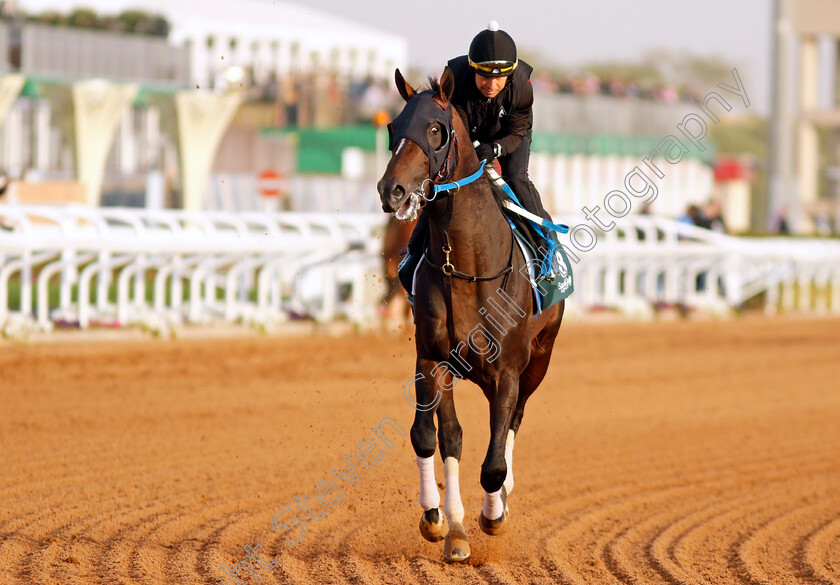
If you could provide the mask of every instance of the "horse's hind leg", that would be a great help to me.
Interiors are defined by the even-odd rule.
[[[485,491],[484,503],[479,520],[480,527],[486,533],[492,535],[501,534],[506,527],[509,514],[507,507],[507,495],[503,484],[507,474],[507,466],[505,458],[505,445],[518,397],[518,379],[502,373],[495,391],[485,392],[490,402],[491,414],[491,438],[481,472],[481,484]]]
[[[444,393],[438,406],[438,436],[441,455],[444,461],[445,487],[444,511],[449,525],[449,531],[445,539],[444,556],[448,561],[462,561],[470,557],[470,545],[463,524],[464,510],[460,495],[459,476],[459,463],[461,455],[462,441],[462,430],[456,416],[453,393],[449,391]]]
[[[434,376],[430,374],[431,368],[426,360],[419,360],[417,370],[421,375],[415,384],[416,392],[415,418],[410,431],[411,442],[416,454],[419,473],[419,503],[424,511],[421,517],[419,528],[422,536],[431,542],[438,542],[444,539],[448,531],[445,519],[439,510],[440,496],[435,478],[434,459],[436,445],[434,415],[443,394],[436,384]]]
[[[530,361],[521,375],[519,381],[519,392],[516,406],[506,438],[505,449],[505,457],[507,468],[507,472],[504,484],[508,496],[513,490],[514,485],[513,462],[513,453],[515,438],[523,418],[525,405],[528,399],[542,382],[548,369],[555,339],[562,320],[565,300],[556,306],[558,314],[554,320],[536,336],[532,344]]]
[[[512,493],[514,486],[513,455],[516,434],[520,426],[524,413],[525,404],[530,396],[534,392],[546,373],[550,356],[536,356],[532,354],[532,358],[525,370],[520,377],[519,392],[515,409],[505,439],[505,451],[504,456],[506,464],[506,476],[503,484],[507,495]]]

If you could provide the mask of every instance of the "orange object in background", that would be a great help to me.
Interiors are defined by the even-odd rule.
[[[373,124],[377,127],[383,127],[387,125],[390,121],[390,117],[387,111],[383,110],[379,110],[373,117]]]
[[[17,182],[15,195],[16,199],[15,203],[32,205],[37,204],[57,205],[68,204],[85,204],[85,193],[83,185],[76,181],[48,181],[33,183],[23,181]]]
[[[257,191],[264,197],[279,197],[282,193],[282,182],[284,178],[282,174],[272,169],[263,170],[258,176],[257,181]]]

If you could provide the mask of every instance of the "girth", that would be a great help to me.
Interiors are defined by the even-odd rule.
[[[486,281],[490,281],[505,275],[509,275],[512,271],[514,237],[511,233],[511,244],[507,266],[499,272],[490,276],[484,276],[472,275],[456,270],[449,260],[449,256],[451,252],[451,246],[449,242],[448,234],[444,231],[443,234],[445,243],[442,249],[445,255],[445,261],[443,265],[439,266],[435,264],[429,259],[428,255],[424,255],[425,262],[431,267],[440,272],[446,277],[454,277],[471,282]],[[506,276],[501,288],[505,288],[508,280],[508,276]]]

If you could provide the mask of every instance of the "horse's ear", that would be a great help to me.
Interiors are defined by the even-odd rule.
[[[405,101],[407,101],[414,96],[416,92],[414,88],[405,80],[398,68],[395,68],[395,81],[398,91]]]
[[[446,103],[449,102],[454,92],[455,81],[454,80],[454,76],[449,66],[446,65],[440,80],[440,86],[439,95],[440,99]]]

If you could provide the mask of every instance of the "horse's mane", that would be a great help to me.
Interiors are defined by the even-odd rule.
[[[439,80],[431,76],[428,79],[428,86],[426,89],[430,90],[434,92],[440,92],[440,84]]]

